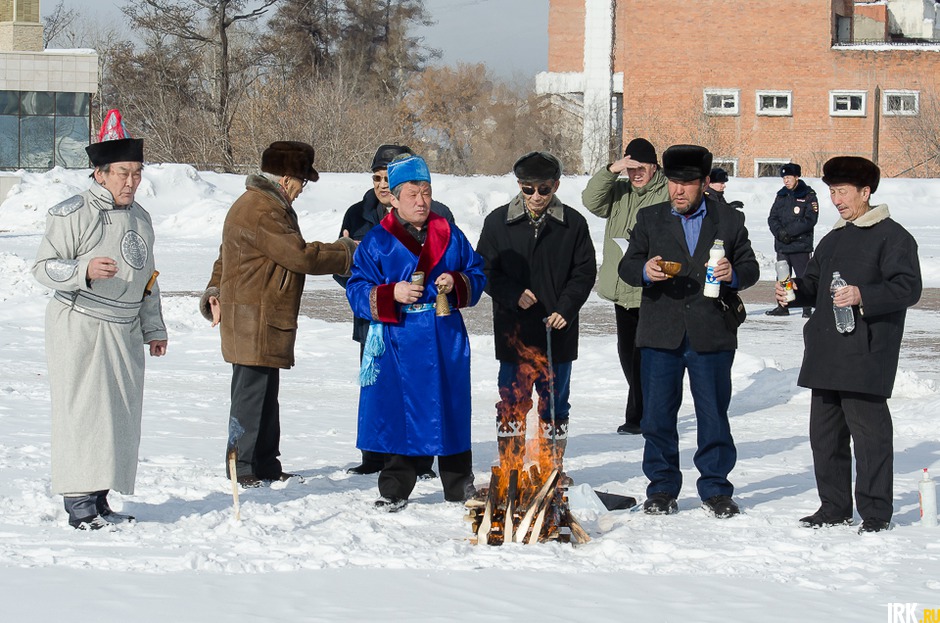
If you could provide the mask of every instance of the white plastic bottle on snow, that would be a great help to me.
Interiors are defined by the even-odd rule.
[[[855,325],[854,313],[851,306],[840,307],[833,303],[833,311],[837,330],[841,333],[850,333],[854,331]],[[834,298],[836,291],[844,287],[847,287],[847,283],[842,279],[840,273],[834,271],[830,291]]]
[[[714,270],[720,260],[725,257],[725,252],[722,240],[715,239],[709,253],[709,259],[706,269],[705,283],[703,291],[704,296],[711,298],[718,298],[720,291],[720,282],[714,276]]]
[[[929,477],[927,468],[923,468],[923,478],[918,484],[920,498],[921,526],[928,527],[935,527],[938,525],[936,491],[936,486],[934,480]]]

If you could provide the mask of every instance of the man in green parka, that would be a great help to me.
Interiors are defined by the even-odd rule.
[[[640,383],[639,349],[634,348],[642,289],[628,285],[619,278],[617,270],[636,220],[639,209],[669,200],[667,181],[659,167],[655,147],[645,138],[635,138],[628,144],[623,158],[610,164],[593,175],[582,193],[582,202],[587,209],[597,216],[607,219],[603,247],[603,260],[598,283],[598,294],[615,305],[619,360],[629,386],[624,423],[617,428],[618,434],[641,434],[640,423],[643,410]]]

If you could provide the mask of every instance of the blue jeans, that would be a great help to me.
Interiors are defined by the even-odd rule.
[[[521,412],[527,413],[531,407],[531,398],[533,384],[538,396],[538,413],[543,422],[551,422],[549,398],[549,380],[543,369],[532,378],[517,379],[520,365],[501,361],[498,376],[498,383],[501,405],[508,406],[529,401],[529,406]],[[568,422],[570,409],[570,383],[572,362],[553,364],[555,419],[556,423]],[[504,412],[497,404],[498,413]]]
[[[683,484],[679,461],[677,414],[681,405],[684,373],[688,371],[697,422],[697,448],[693,461],[700,474],[697,484],[698,494],[703,501],[716,495],[733,495],[733,485],[726,479],[736,462],[736,452],[728,418],[728,408],[731,396],[731,369],[734,358],[734,350],[699,353],[692,350],[686,336],[678,349],[641,348],[641,373],[644,410],[641,425],[645,441],[643,469],[649,481],[647,495],[662,492],[677,498]]]

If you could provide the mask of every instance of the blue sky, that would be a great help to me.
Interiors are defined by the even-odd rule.
[[[442,51],[441,63],[447,64],[484,62],[499,78],[531,80],[535,73],[547,68],[547,29],[549,0],[425,0],[425,5],[436,24],[420,32],[428,46]],[[92,12],[102,20],[111,10],[119,20],[119,8],[128,0],[65,0],[65,5],[84,14]],[[55,7],[59,0],[42,0],[41,8],[44,14]]]

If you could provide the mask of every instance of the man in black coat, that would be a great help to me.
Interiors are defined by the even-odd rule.
[[[713,155],[702,146],[676,144],[663,154],[664,173],[668,179],[670,201],[640,211],[625,255],[619,267],[620,277],[628,284],[644,287],[636,343],[641,349],[641,373],[644,408],[642,426],[645,443],[643,470],[650,481],[643,510],[648,514],[670,514],[678,511],[677,498],[683,481],[680,469],[677,416],[681,403],[684,373],[688,371],[698,429],[698,447],[693,460],[700,473],[696,488],[705,508],[721,519],[741,512],[732,498],[733,486],[727,478],[737,459],[727,412],[731,397],[731,369],[737,344],[737,326],[722,303],[728,294],[751,286],[759,279],[759,266],[750,243],[742,212],[704,197]],[[706,267],[711,250],[717,241],[723,242],[724,255],[713,269],[712,278],[720,283],[720,298],[705,297]],[[658,263],[662,260],[682,263],[676,276],[669,276]]]
[[[813,189],[800,179],[802,171],[800,165],[795,163],[786,163],[781,168],[781,175],[784,185],[777,193],[768,218],[768,224],[774,237],[774,245],[778,261],[786,261],[792,274],[800,278],[804,273],[813,249],[814,236],[813,232],[818,219],[818,198]],[[778,305],[765,314],[773,316],[786,316],[790,313],[787,306]],[[809,318],[811,313],[811,305],[803,308],[803,318]]]
[[[392,195],[389,187],[387,169],[389,163],[397,156],[403,154],[413,154],[412,150],[406,146],[387,144],[379,147],[374,156],[371,167],[373,187],[365,193],[362,200],[350,206],[345,213],[340,232],[341,237],[348,237],[360,242],[372,228],[378,225],[391,208]],[[384,467],[385,455],[376,452],[362,451],[362,462],[358,465],[348,469],[347,473],[358,475],[377,473]],[[360,360],[370,324],[369,320],[353,316],[353,339],[360,344]],[[455,218],[447,206],[437,201],[432,201],[431,211],[453,223]],[[426,457],[418,472],[418,477],[422,479],[434,478],[436,474],[432,469],[433,457]],[[348,277],[334,275],[334,279],[345,288]]]
[[[743,202],[737,200],[729,202],[725,199],[724,194],[729,178],[727,171],[719,167],[714,167],[709,174],[709,183],[704,192],[705,197],[713,199],[717,202],[729,205],[739,210],[743,210],[744,206]]]
[[[597,273],[596,258],[586,219],[572,208],[562,203],[555,194],[560,184],[561,165],[555,157],[545,152],[532,152],[521,157],[513,166],[520,191],[509,204],[499,207],[486,217],[476,251],[484,258],[484,270],[487,276],[486,292],[492,297],[496,356],[500,363],[498,378],[500,401],[497,405],[497,434],[501,466],[521,464],[526,432],[526,417],[532,405],[532,387],[536,388],[542,436],[546,443],[553,442],[556,465],[560,466],[567,442],[569,413],[569,394],[572,365],[578,354],[578,313],[590,294]],[[554,415],[550,410],[550,379],[554,388]],[[552,368],[549,373],[546,357],[550,351]]]
[[[887,401],[893,391],[907,307],[915,305],[921,296],[922,284],[916,241],[903,227],[890,218],[887,205],[870,206],[869,199],[878,187],[881,172],[873,162],[861,157],[837,157],[825,162],[822,181],[830,186],[830,195],[841,219],[819,243],[803,277],[794,280],[795,305],[817,305],[817,310],[804,327],[805,351],[798,384],[811,389],[810,436],[817,485],[821,506],[815,513],[800,520],[803,526],[815,528],[853,523],[850,438],[854,446],[856,461],[855,503],[863,522],[859,532],[876,532],[889,528],[893,510],[893,428]],[[837,271],[849,285],[836,291],[830,302],[839,307],[852,306],[856,326],[851,332],[839,333],[832,313],[818,311],[829,306],[832,273]],[[785,291],[777,284],[776,301],[785,305]]]

